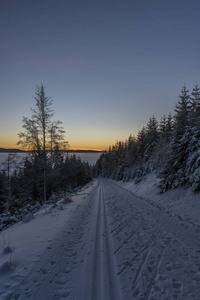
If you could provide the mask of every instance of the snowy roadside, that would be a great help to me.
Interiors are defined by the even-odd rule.
[[[188,190],[178,189],[161,195],[156,187],[158,180],[154,174],[150,174],[137,184],[130,182],[125,183],[100,178],[93,181],[72,197],[72,202],[59,209],[60,205],[54,209],[44,206],[29,223],[19,223],[5,230],[1,238],[0,271],[0,299],[5,300],[23,299],[42,300],[51,299],[86,300],[135,299],[139,300],[154,299],[193,299],[198,300],[200,291],[200,263],[199,238],[200,226],[198,213],[199,207],[199,195],[194,195]],[[6,246],[15,247],[13,253],[2,253]]]
[[[35,263],[39,261],[42,254],[50,246],[52,242],[61,230],[70,217],[71,218],[79,205],[84,201],[85,197],[89,194],[96,184],[95,182],[91,182],[84,187],[77,193],[71,196],[73,202],[64,205],[60,203],[56,208],[52,208],[52,205],[43,205],[40,210],[35,213],[33,219],[26,223],[20,222],[6,229],[0,233],[0,278],[1,276],[0,285],[0,299],[3,299],[6,292],[6,299],[12,299],[12,293],[9,295],[8,291],[13,289],[19,280],[26,277]]]
[[[120,181],[116,183],[122,187],[134,194],[138,197],[140,197],[145,200],[151,205],[166,211],[169,216],[174,217],[174,216],[180,219],[185,220],[192,223],[200,226],[200,194],[194,194],[191,189],[187,189],[181,188],[173,189],[168,191],[160,195],[158,186],[160,179],[155,176],[157,175],[153,172],[145,176],[143,180],[136,184],[133,181],[125,182]]]

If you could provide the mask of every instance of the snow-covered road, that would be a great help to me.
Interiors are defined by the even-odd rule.
[[[81,199],[71,210],[63,225],[31,267],[29,266],[26,275],[22,274],[18,278],[15,285],[13,283],[11,293],[4,293],[1,299],[41,299],[99,300],[160,299],[166,300],[177,299],[200,299],[200,241],[199,237],[200,225],[184,218],[180,215],[175,217],[160,203],[156,204],[127,190],[124,185],[105,179],[98,179],[89,191],[81,194]]]

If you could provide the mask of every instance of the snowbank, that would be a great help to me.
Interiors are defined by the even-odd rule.
[[[172,216],[178,216],[184,219],[184,218],[189,220],[200,225],[200,213],[199,215],[200,207],[200,195],[193,192],[191,188],[179,188],[168,191],[160,195],[160,191],[158,187],[160,180],[161,179],[157,178],[155,172],[151,173],[146,175],[143,180],[136,184],[132,181],[128,182],[118,182],[119,185],[133,193],[137,196],[142,198],[147,201],[151,205],[159,207],[165,211]]]
[[[65,224],[69,218],[73,217],[73,213],[84,199],[86,194],[89,194],[95,183],[91,183],[83,187],[77,194],[71,194],[72,202],[67,204],[61,204],[62,201],[58,202],[58,206],[52,209],[52,205],[43,205],[39,211],[34,214],[34,218],[30,218],[26,223],[22,221],[6,229],[0,233],[0,275],[1,279],[0,284],[0,299],[12,299],[12,291],[9,297],[8,290],[13,290],[19,280],[26,277],[35,263],[40,260],[40,257],[45,250],[51,247],[51,243]]]

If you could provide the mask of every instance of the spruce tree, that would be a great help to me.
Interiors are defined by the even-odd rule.
[[[165,137],[166,135],[167,120],[166,116],[164,114],[160,122],[159,127],[159,131],[162,137]]]
[[[159,135],[158,130],[158,122],[154,116],[149,119],[149,120],[146,127],[146,152],[147,158],[151,155],[153,151],[156,147],[158,142]]]
[[[184,85],[181,92],[181,95],[179,95],[180,100],[178,102],[175,107],[175,136],[177,141],[181,139],[185,132],[185,131],[189,124],[189,120],[190,104],[190,95],[188,94],[189,90],[187,90],[186,85]]]
[[[143,159],[146,148],[146,141],[147,137],[146,128],[144,127],[138,132],[137,139],[137,153],[139,158]]]
[[[196,83],[193,89],[190,97],[191,113],[191,126],[194,126],[199,128],[200,130],[200,89],[197,83]]]
[[[166,121],[166,134],[165,132],[167,142],[170,142],[170,140],[172,136],[174,125],[174,120],[171,114],[172,113],[169,113]]]

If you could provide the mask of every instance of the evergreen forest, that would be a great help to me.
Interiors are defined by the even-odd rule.
[[[23,117],[23,131],[19,133],[19,138],[18,145],[23,149],[29,151],[23,162],[23,167],[16,166],[16,153],[9,153],[8,156],[1,169],[0,176],[0,229],[9,224],[21,220],[26,213],[31,213],[43,204],[50,200],[53,203],[56,198],[66,198],[67,193],[74,191],[88,182],[92,179],[92,174],[93,170],[92,166],[85,162],[75,155],[69,155],[67,151],[69,146],[64,137],[65,132],[62,126],[62,121],[53,121],[54,113],[52,106],[53,102],[50,97],[47,97],[43,84],[36,87],[35,98],[35,108],[30,110],[33,112],[31,118]]]
[[[141,129],[136,136],[130,135],[126,141],[118,141],[106,152],[101,155],[96,164],[96,171],[97,175],[101,175],[116,180],[134,180],[138,183],[148,173],[154,171],[161,179],[159,188],[162,193],[172,188],[185,187],[191,187],[194,192],[200,192],[200,89],[197,83],[190,94],[185,84],[183,87],[179,96],[179,99],[174,109],[174,115],[164,115],[159,122],[153,115],[149,120],[146,126]]]

